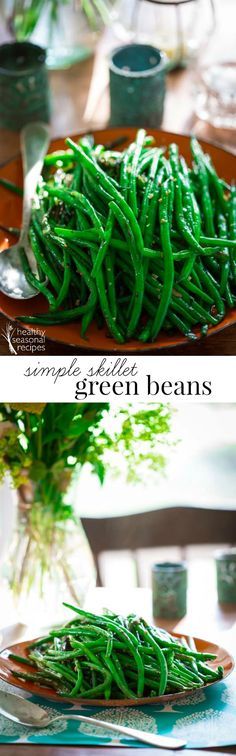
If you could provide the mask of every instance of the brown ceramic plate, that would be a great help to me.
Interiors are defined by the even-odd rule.
[[[96,700],[63,698],[49,688],[42,686],[30,681],[24,681],[14,677],[13,671],[21,672],[26,670],[25,665],[14,661],[9,658],[9,654],[15,654],[27,658],[27,646],[30,641],[26,641],[12,645],[3,651],[0,656],[0,679],[25,691],[48,699],[54,701],[61,702],[65,700],[72,702],[83,703],[93,706],[125,706],[130,706],[148,704],[163,703],[167,701],[175,701],[198,692],[199,689],[155,697],[148,697],[140,699],[121,699],[108,701],[97,699]],[[224,679],[233,671],[234,665],[233,657],[223,648],[217,645],[207,641],[194,638],[196,649],[201,652],[211,653],[216,655],[216,659],[209,663],[212,669],[216,669],[220,664],[224,670]],[[188,637],[173,632],[174,637]],[[209,683],[212,685],[216,683]]]
[[[68,324],[43,327],[47,338],[85,350],[89,349],[106,353],[114,352],[130,353],[135,352],[140,354],[146,351],[173,347],[188,343],[188,339],[179,333],[167,334],[161,331],[155,343],[143,343],[133,339],[122,345],[118,344],[109,336],[106,327],[99,329],[94,321],[88,330],[86,340],[80,337],[80,322],[73,322]],[[10,319],[17,321],[18,316],[47,312],[48,304],[40,294],[34,299],[23,302],[9,298],[0,292],[0,311]],[[0,198],[0,224],[18,227],[21,222],[21,199],[1,187]],[[236,175],[236,156],[218,147],[202,142],[203,147],[208,151],[220,176],[230,182]],[[189,137],[168,132],[153,130],[148,131],[155,136],[157,144],[168,145],[172,140],[177,143],[182,154],[189,162],[190,154]],[[136,129],[128,127],[120,127],[94,131],[95,142],[108,143],[122,136],[127,136],[127,144],[135,137]],[[18,185],[22,185],[22,176],[21,159],[18,157],[0,168],[0,176],[13,181]],[[236,310],[230,310],[226,315],[222,322],[208,329],[208,336],[236,323]],[[9,238],[0,230],[0,252],[16,240]],[[57,139],[52,141],[50,151],[64,148],[64,139]],[[201,338],[200,328],[195,330],[197,338]],[[35,328],[35,326],[26,325],[30,328]]]

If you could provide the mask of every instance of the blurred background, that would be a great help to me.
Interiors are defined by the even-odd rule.
[[[120,476],[114,479],[108,472],[102,488],[96,478],[91,476],[85,466],[81,473],[77,491],[75,488],[75,498],[82,516],[97,516],[98,509],[101,516],[132,513],[164,506],[182,505],[227,508],[236,509],[236,406],[231,404],[184,404],[173,411],[170,438],[174,445],[164,446],[167,466],[163,476],[146,475],[141,482],[134,485],[126,482],[122,473],[122,456],[120,460]]]
[[[101,433],[112,433],[112,441],[103,450],[104,476],[90,450],[89,455],[74,473],[69,488],[65,490],[65,499],[72,507],[76,522],[74,527],[73,520],[58,519],[60,508],[51,511],[55,528],[61,529],[69,536],[68,543],[61,544],[52,536],[56,546],[55,561],[62,550],[76,585],[75,577],[83,565],[82,575],[83,594],[87,591],[87,578],[91,576],[91,558],[87,562],[88,550],[84,552],[85,534],[96,567],[97,584],[119,589],[125,580],[125,586],[151,586],[151,567],[155,562],[187,560],[202,591],[202,580],[207,595],[207,584],[215,585],[212,595],[216,596],[216,588],[213,558],[217,549],[233,547],[236,542],[236,404],[184,404],[178,408],[165,408],[163,422],[161,405],[140,406],[145,429],[146,419],[145,411],[160,412],[160,434],[152,435],[151,425],[145,432],[148,439],[152,438],[154,445],[145,451],[145,443],[136,437],[139,426],[126,426],[123,441],[130,432],[131,444],[126,456],[125,445],[114,445],[114,434],[120,432],[121,424],[132,418],[134,409],[139,412],[139,406],[127,408],[127,416],[123,416],[123,407],[106,410],[102,416]],[[8,471],[0,490],[0,556],[3,584],[8,574],[8,587],[12,588],[8,573],[10,558],[17,567],[18,580],[22,578],[22,563],[19,556],[24,550],[31,527],[36,543],[42,540],[42,550],[51,547],[49,534],[45,540],[44,530],[50,531],[49,509],[57,501],[56,492],[44,500],[41,492],[40,504],[34,501],[35,509],[31,510],[32,500],[24,495],[22,506],[22,487],[13,490]],[[134,442],[137,447],[127,480],[127,459],[132,458]],[[53,578],[56,587],[56,563],[50,555]],[[149,458],[153,453],[158,461],[156,470],[152,469]],[[27,520],[32,512],[39,512],[39,520]],[[65,590],[64,578],[59,575],[60,593]],[[37,550],[31,556],[36,563],[39,555]],[[26,593],[23,593],[22,606],[26,609]],[[15,414],[22,429],[21,413]],[[63,476],[65,472],[66,461],[61,460]],[[68,462],[74,465],[76,457],[71,455]],[[57,464],[57,452],[55,448],[53,462]],[[39,467],[38,475],[42,477],[44,468]],[[43,446],[42,461],[46,454],[46,446]],[[82,532],[76,528],[80,518]],[[33,481],[37,472],[34,461]],[[134,480],[134,468],[139,477]],[[49,410],[52,405],[48,405],[43,413]],[[49,478],[45,488],[50,488]],[[55,424],[55,435],[59,432]]]
[[[0,0],[0,43],[26,40],[46,48],[51,92],[51,114],[52,134],[57,136],[77,132],[83,129],[104,127],[110,119],[108,56],[118,46],[133,43],[150,43],[167,54],[167,86],[162,124],[163,129],[187,134],[191,129],[198,135],[235,149],[236,80],[235,35],[235,0],[175,0],[171,3],[167,0],[93,0],[62,0],[29,0]],[[7,138],[1,148],[0,158],[5,159],[12,156],[17,144],[17,137],[7,132]]]

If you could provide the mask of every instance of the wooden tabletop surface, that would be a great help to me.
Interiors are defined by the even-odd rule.
[[[109,119],[109,105],[107,52],[118,43],[108,31],[99,44],[95,57],[74,66],[70,69],[62,71],[54,71],[50,73],[50,82],[52,94],[52,113],[51,130],[52,136],[59,136],[105,126]],[[194,111],[193,72],[190,68],[172,72],[168,77],[164,117],[162,128],[179,133],[188,133],[193,130],[199,136],[236,151],[235,134],[223,132],[214,129],[195,119]],[[236,355],[236,325],[235,325],[207,339],[175,349],[164,350],[163,354],[205,355]],[[216,0],[217,12],[217,28],[213,39],[217,57],[221,50],[225,51],[231,30],[236,21],[236,7],[235,0]],[[1,130],[0,135],[0,165],[19,153],[19,138],[16,133]],[[85,352],[78,349],[46,340],[44,355],[61,355],[81,354]],[[9,356],[8,344],[1,335],[1,330],[6,324],[6,319],[1,314],[0,319],[0,355]]]

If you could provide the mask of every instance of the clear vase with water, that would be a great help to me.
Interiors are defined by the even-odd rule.
[[[68,615],[68,610],[63,606],[63,602],[82,606],[91,587],[95,586],[95,568],[92,553],[80,522],[77,518],[63,521],[58,520],[39,502],[34,501],[34,485],[27,489],[27,497],[24,492],[24,487],[19,491],[13,536],[8,559],[4,572],[17,620],[28,625],[37,625],[41,627],[52,625],[65,621]]]
[[[192,62],[198,56],[203,44],[207,42],[215,26],[215,15],[214,0],[175,0],[128,0],[116,0],[113,15],[113,25],[116,35],[124,42],[135,42],[152,44],[167,55],[169,70],[178,66],[185,66]]]
[[[198,57],[193,74],[194,83],[193,92],[193,101],[197,117],[216,129],[220,129],[234,131],[236,126],[236,55],[235,32],[234,23],[230,24],[230,18],[228,14],[224,12],[224,2],[218,6],[218,21],[216,29],[209,42],[202,50],[201,55]]]

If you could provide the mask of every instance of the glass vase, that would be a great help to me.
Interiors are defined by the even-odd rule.
[[[95,30],[90,26],[87,19],[81,8],[81,1],[73,2],[58,2],[56,16],[52,15],[51,6],[48,2],[44,4],[44,8],[38,23],[32,36],[32,40],[43,46],[47,49],[47,64],[49,69],[65,69],[91,56],[95,48],[100,30],[100,24]]]
[[[175,0],[128,0],[116,0],[113,15],[113,25],[115,33],[122,41],[151,44],[166,53],[169,70],[178,66],[183,67],[187,65],[198,56],[199,52],[206,43],[215,26],[215,13],[214,0]]]
[[[76,605],[82,606],[91,587],[95,585],[95,567],[92,553],[80,521],[76,519],[57,520],[39,501],[35,504],[33,496],[34,487],[31,483],[29,486],[22,486],[18,493],[14,532],[7,565],[6,576],[16,619],[24,624],[45,627],[63,622],[68,618],[68,610],[63,606],[63,602]]]

